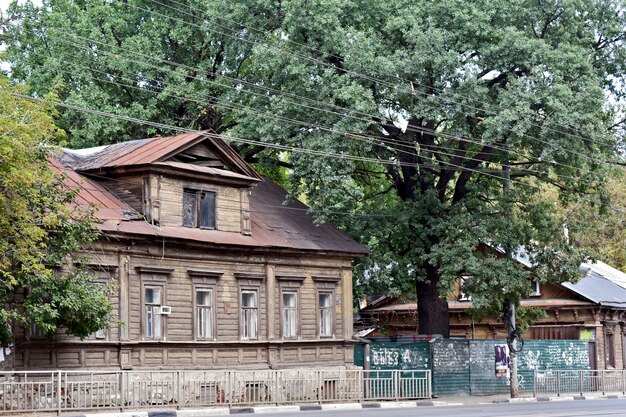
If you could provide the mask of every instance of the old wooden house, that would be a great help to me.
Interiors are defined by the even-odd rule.
[[[133,141],[96,148],[62,152],[53,162],[54,168],[66,174],[68,183],[79,190],[78,201],[81,205],[96,204],[100,241],[86,252],[91,267],[102,284],[115,282],[115,322],[83,341],[60,333],[53,342],[41,338],[36,328],[17,333],[12,363],[15,369],[75,368],[124,369],[260,369],[308,366],[345,366],[353,363],[352,290],[352,260],[367,253],[364,248],[330,225],[316,226],[305,205],[288,199],[284,189],[257,174],[229,145],[215,135],[193,133]]]
[[[626,369],[626,274],[601,262],[581,264],[582,278],[575,283],[534,285],[534,293],[520,304],[524,306],[541,308],[547,315],[533,324],[522,336],[527,340],[588,340],[591,369]],[[383,297],[360,310],[354,329],[369,337],[382,336],[414,336],[419,334],[416,303],[400,302],[398,298]],[[504,339],[508,335],[501,317],[487,317],[479,321],[466,312],[472,305],[471,297],[465,294],[462,289],[463,278],[459,278],[454,292],[448,296],[450,337],[469,339]]]

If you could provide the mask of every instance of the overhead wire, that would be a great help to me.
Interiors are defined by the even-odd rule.
[[[59,102],[47,102],[55,105],[106,117],[138,123],[169,129],[173,131],[178,131],[186,133],[194,133],[209,138],[219,136],[214,134],[196,130],[171,125],[167,125],[145,120],[110,113],[81,107]],[[30,100],[39,101],[45,101],[39,98],[0,89],[0,93],[8,94],[14,97]],[[498,180],[502,180],[503,176],[468,168],[463,169],[474,172],[480,175],[496,178]],[[242,142],[259,142],[230,136],[220,135],[219,137],[227,141]],[[541,187],[511,179],[508,182],[515,183],[537,190],[541,190]],[[292,147],[291,151],[306,153],[310,153],[310,150],[301,148]],[[341,159],[346,159],[345,155],[333,155]],[[377,163],[386,163],[389,161],[381,160],[376,160]],[[266,144],[270,146],[278,146],[282,147],[284,145]],[[446,163],[446,164],[455,166],[454,164]],[[589,201],[592,203],[598,203],[594,201]],[[459,169],[464,167],[457,166]],[[322,155],[332,157],[331,155]],[[618,208],[616,210],[621,212]]]
[[[318,59],[301,54],[283,50],[284,49],[270,46],[272,48],[293,56],[297,58],[302,59],[358,77],[387,87],[396,88],[395,84],[361,73],[336,66]],[[258,45],[262,43],[212,29],[181,19],[170,16],[124,2],[125,5],[137,9],[162,17],[172,20],[181,21],[201,29],[206,30],[238,40]],[[604,146],[610,146],[588,138],[537,124],[530,122],[534,127],[545,128],[557,133],[563,134],[578,138],[584,142],[593,143]],[[446,91],[435,87],[422,84],[414,80],[403,79],[396,75],[395,78],[411,85],[417,85],[429,89],[445,92]],[[157,0],[149,0],[152,2],[192,17],[198,17],[194,15],[177,8],[167,5]],[[449,100],[449,102],[470,108],[474,110],[485,111],[485,109],[472,106],[457,101]],[[475,102],[484,104],[484,102],[463,95],[455,94],[458,96]],[[438,96],[432,96],[437,100],[444,100]],[[570,126],[561,126],[570,129],[574,129]],[[610,147],[610,151],[614,151],[614,147]],[[124,0],[114,0],[120,2]],[[412,95],[417,95],[413,91]],[[495,115],[495,112],[489,112]]]
[[[190,10],[198,13],[208,20],[213,20],[217,19],[233,23],[248,31],[259,33],[264,36],[267,36],[269,32],[255,28],[250,25],[228,19],[223,16],[207,16],[206,11],[181,2],[176,0],[167,0],[170,2],[178,5]],[[316,48],[300,42],[294,41],[287,36],[281,36],[281,41],[286,43],[295,45],[301,48],[337,59],[343,59],[343,57],[333,53]],[[396,74],[391,76],[400,81],[441,92],[447,91],[437,87],[425,85],[415,80],[400,77]],[[458,93],[451,93],[453,96],[467,99],[475,103],[485,104],[484,102],[469,96]],[[583,133],[574,127],[569,125],[555,124],[558,126],[573,130],[580,133]],[[317,63],[320,63],[328,67],[342,71],[342,69],[323,61]],[[223,29],[234,31],[233,29],[225,26],[219,25]],[[352,70],[351,74],[358,75],[363,75],[360,73]],[[162,3],[156,0],[150,0],[156,3],[168,7]],[[476,110],[484,110],[483,108],[469,107]],[[453,103],[467,106],[465,103],[454,102]],[[501,105],[496,105],[497,108],[502,109]],[[289,51],[283,51],[284,53],[291,54]],[[382,79],[380,82],[384,82]]]
[[[493,143],[489,143],[481,142],[464,137],[456,136],[430,129],[412,126],[406,130],[414,129],[423,133],[427,133],[435,136],[453,140],[477,144],[483,146],[487,146],[494,149],[508,152],[511,154],[516,154],[525,158],[528,156],[515,150],[509,150],[504,146]],[[145,65],[162,71],[164,70],[181,76],[173,71],[142,61],[136,61],[120,55],[107,51],[99,51],[96,53],[101,53],[141,65]],[[66,44],[74,47],[86,50],[92,53],[94,52],[91,48],[58,38],[52,37],[54,41]],[[579,168],[556,161],[534,161],[534,163],[546,163],[577,169]],[[400,142],[395,140],[378,137],[378,140],[385,140],[395,147],[404,145]],[[437,153],[437,151],[429,148],[439,147],[439,145],[427,145],[421,144],[420,146],[426,148],[431,152]],[[195,76],[186,76],[193,79],[197,79],[202,82],[215,83],[215,81],[203,79]],[[104,44],[101,42],[79,36],[76,36],[98,44]],[[352,116],[330,111],[328,112],[344,117],[352,117]],[[189,67],[182,64],[175,64],[176,66],[181,65],[186,68],[198,71],[198,68]],[[310,109],[316,110],[329,111],[314,107],[304,106]],[[147,55],[130,51],[129,52],[134,54],[147,57]],[[357,138],[358,134],[350,133],[346,134]],[[218,83],[218,85],[229,88],[233,87]],[[163,63],[172,64],[172,61],[163,61]],[[584,158],[589,158],[587,155],[581,154]],[[302,105],[296,102],[291,102],[296,105]],[[412,149],[411,145],[407,144],[408,147]],[[458,152],[458,147],[453,149]],[[123,47],[118,49],[126,50]],[[251,91],[252,94],[258,94]],[[447,154],[450,156],[459,156],[453,155]],[[74,35],[67,33],[67,35]]]
[[[376,142],[388,143],[385,138],[377,136],[357,134],[349,132],[336,130],[319,125],[310,124],[296,119],[286,118],[268,113],[263,113],[249,107],[225,103],[219,103],[227,108],[238,110],[246,110],[257,114],[261,117],[272,118],[277,120],[318,129],[331,133],[348,137],[352,139],[364,141],[375,146],[381,146],[388,151],[387,145],[382,145]],[[174,95],[156,90],[152,90],[136,85],[120,83],[106,78],[99,78],[91,76],[85,76],[72,71],[58,69],[56,70],[71,75],[81,77],[85,79],[107,83],[114,85],[145,91],[185,101],[191,101],[200,104],[207,104],[203,101],[185,96]],[[432,147],[437,149],[428,149],[431,145],[422,145],[427,151],[437,155],[447,156],[459,159],[465,161],[472,161],[488,163],[499,165],[495,162],[483,161],[477,158],[450,153],[439,150],[442,149],[450,149],[456,152],[457,148],[449,148],[444,146],[434,145]],[[525,168],[523,172],[541,175],[545,175],[545,172],[529,168]],[[394,148],[396,152],[406,153],[424,159],[425,157],[405,150]],[[92,68],[77,65],[78,68],[84,68],[90,71],[104,74],[108,73]],[[556,177],[561,178],[577,179],[577,177],[561,174],[552,174]],[[443,168],[431,164],[428,168],[441,170]],[[493,149],[500,149],[498,146],[494,145]],[[127,78],[116,75],[115,78]],[[502,168],[497,168],[493,171],[500,171]],[[407,144],[408,149],[415,149]],[[576,167],[561,164],[570,168]],[[389,144],[389,146],[395,145],[395,142]],[[150,82],[155,80],[148,79]],[[426,164],[420,165],[426,167]],[[461,170],[456,167],[455,170]],[[484,172],[484,168],[480,169]]]
[[[99,50],[95,51],[92,48],[70,42],[62,38],[51,36],[55,41],[62,43],[97,54],[102,53],[129,61],[141,65],[145,65],[158,70],[164,70],[160,66],[143,61],[137,61],[112,52]],[[300,99],[306,100],[315,104],[327,105],[327,103],[292,94],[287,92],[252,83],[233,77],[220,74],[220,76],[234,82],[240,82],[258,89],[277,94]],[[559,149],[569,154],[576,155],[589,160],[600,163],[612,162],[603,159],[595,158],[583,153],[559,146],[554,146],[548,141],[525,134],[520,134],[521,137],[547,145],[551,148]],[[407,131],[418,132],[454,140],[461,140],[457,137],[432,129],[411,125],[406,128]],[[313,110],[317,110],[345,117],[355,118],[355,116],[340,113],[326,109],[303,104],[296,101],[289,102],[295,105]],[[171,65],[176,67],[198,72],[202,72],[201,68],[193,67],[168,60],[163,60],[157,58],[161,64]],[[231,89],[234,87],[217,81],[191,75],[185,77],[197,80],[200,82],[212,84]],[[62,34],[97,44],[110,47],[112,46],[100,41],[70,33],[61,31]],[[128,52],[134,55],[149,59],[155,59],[148,55],[118,46],[117,49]],[[251,94],[267,98],[264,94],[257,93],[247,90],[242,92]],[[463,137],[463,141],[478,143],[485,146],[485,142],[479,142]],[[366,114],[372,118],[380,118],[380,115],[376,115]],[[372,119],[359,119],[368,123],[372,123]],[[339,107],[350,112],[351,110],[344,107]],[[508,131],[512,131],[512,128],[503,128]],[[486,144],[492,148],[497,145]],[[517,152],[510,149],[511,153]],[[562,164],[555,161],[556,164]]]

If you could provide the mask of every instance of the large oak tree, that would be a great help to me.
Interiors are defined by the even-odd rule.
[[[275,2],[252,0],[231,3],[130,0],[126,2],[51,0],[42,7],[15,7],[6,31],[15,76],[41,89],[59,79],[65,83],[65,101],[177,125],[208,128],[245,138],[370,159],[358,161],[296,153],[273,155],[261,146],[239,148],[249,161],[257,162],[265,156],[291,169],[288,185],[294,195],[302,195],[323,218],[335,221],[372,250],[357,270],[356,291],[369,292],[381,289],[417,296],[420,333],[448,333],[446,296],[459,274],[466,275],[465,292],[471,293],[476,308],[498,310],[504,298],[518,299],[530,291],[530,280],[557,281],[573,279],[584,254],[564,237],[562,222],[552,201],[535,199],[539,191],[552,186],[564,203],[579,201],[599,209],[607,204],[604,182],[608,164],[619,156],[614,103],[621,99],[624,76],[624,4],[620,1],[592,2],[575,0],[381,1],[312,0]],[[76,112],[66,112],[60,120],[76,145],[103,143],[156,133],[139,125],[99,119]],[[532,269],[509,259],[525,247]],[[570,233],[581,233],[585,223],[577,223]]]

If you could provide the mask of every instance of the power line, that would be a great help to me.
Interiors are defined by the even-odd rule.
[[[235,109],[244,109],[248,111],[257,113],[261,117],[266,117],[278,120],[319,129],[331,133],[345,136],[349,138],[363,141],[376,146],[381,146],[386,149],[386,147],[376,142],[378,141],[395,145],[395,142],[389,141],[384,138],[376,136],[370,136],[341,131],[329,128],[319,125],[315,125],[295,119],[285,118],[271,114],[259,112],[247,106],[240,106],[231,104],[221,103],[224,107]],[[136,89],[186,101],[192,101],[201,104],[205,104],[205,101],[198,100],[184,96],[173,95],[159,91],[154,91],[135,85],[119,83],[110,79],[85,76],[71,71],[58,69],[60,71],[71,75],[83,77],[89,80],[99,81],[128,88]],[[449,149],[456,150],[456,148],[448,148],[441,146],[433,145],[433,149],[428,149],[429,145],[421,145],[433,154],[459,158],[465,161],[470,161],[489,162],[480,160],[476,158],[449,153],[438,150],[440,149]],[[546,173],[542,171],[526,168],[523,172],[545,175]],[[578,178],[572,176],[560,174],[553,174],[557,177],[574,179]],[[109,74],[104,72],[91,68],[78,65],[79,67],[104,74]],[[395,150],[399,152],[415,155],[415,152],[404,151],[400,149]],[[432,165],[430,169],[443,169]],[[560,164],[570,168],[576,168],[572,166]],[[492,146],[496,149],[500,149],[498,146]],[[409,145],[406,145],[407,148],[413,148]],[[126,78],[117,76],[115,78]],[[498,167],[497,172],[501,171]]]
[[[396,88],[396,85],[380,79],[330,64],[321,60],[297,53],[293,53],[270,45],[271,48],[293,56],[297,58],[302,59],[336,70],[370,81],[392,88]],[[175,20],[181,22],[191,25],[203,30],[206,30],[232,38],[238,41],[242,41],[250,43],[254,45],[261,45],[260,42],[249,40],[213,29],[209,29],[188,21],[170,16],[164,14],[127,3],[124,5],[137,9],[171,20]],[[607,145],[584,137],[548,127],[531,122],[530,124],[536,127],[551,130],[555,132],[578,138],[585,142],[585,141],[603,146]],[[425,85],[413,80],[403,79],[398,76],[394,77],[411,85],[417,85],[429,89],[445,92],[445,90],[432,86]],[[192,17],[196,16],[177,8],[167,5],[156,0],[149,0],[152,2]],[[496,112],[486,112],[484,108],[477,108],[458,101],[448,100],[452,103],[467,107],[474,110],[485,111],[486,113],[497,114]],[[477,103],[485,104],[485,103],[475,99],[454,93],[454,95],[467,99]],[[443,100],[440,96],[432,96],[439,101]],[[561,126],[570,129],[576,130],[569,126]],[[413,90],[412,95],[418,96]],[[613,147],[609,147],[611,151],[614,151]],[[502,110],[502,106],[497,107]],[[115,0],[119,2],[122,0]]]
[[[219,75],[231,81],[251,86],[269,92],[290,97],[304,100],[316,104],[327,105],[329,104],[283,91],[264,86],[260,86],[250,82],[221,74]],[[569,154],[576,155],[589,160],[600,163],[606,163],[611,162],[606,160],[592,157],[586,154],[560,146],[555,146],[551,142],[531,136],[527,134],[520,134],[520,136],[539,143],[547,145],[551,148],[559,149]],[[148,66],[158,70],[163,70],[163,68],[143,61],[136,61],[108,51],[95,51],[91,48],[51,36],[56,41],[70,45],[74,47],[86,50],[91,53],[103,53],[135,63]],[[418,126],[408,126],[406,130],[410,131],[424,133],[439,137],[458,140],[455,136],[450,135],[431,129],[425,128]],[[318,110],[344,117],[356,118],[349,114],[344,114],[322,108],[305,105],[292,100],[292,104],[313,110]],[[199,68],[193,67],[173,61],[159,59],[160,63],[197,72],[201,71]],[[186,76],[189,78],[195,79],[204,83],[214,84],[223,87],[232,89],[233,86],[220,83],[216,81],[194,76]],[[109,47],[111,46],[103,42],[88,38],[82,36],[61,31],[62,34],[85,40],[93,43]],[[153,57],[118,46],[117,49],[148,59],[154,59]],[[246,90],[241,91],[263,97],[268,98],[264,95]],[[484,143],[473,141],[467,138],[463,138],[464,141],[485,145]],[[513,132],[513,128],[504,126],[504,130]],[[367,114],[368,117],[379,118],[382,116]],[[355,119],[371,123],[372,119]],[[339,108],[351,112],[351,109],[340,107]],[[493,148],[496,149],[496,146],[488,145]]]
[[[417,131],[448,139],[477,144],[499,150],[505,150],[503,146],[499,146],[496,144],[489,144],[477,141],[464,137],[455,136],[430,129],[414,126],[410,126],[408,130],[413,129]],[[171,72],[178,76],[174,71],[170,70],[142,61],[136,61],[108,51],[99,51],[97,52],[112,56],[126,61],[148,66],[158,70]],[[52,37],[56,41],[70,45],[76,48],[84,49],[91,53],[95,52],[91,48]],[[555,161],[537,161],[534,163],[548,163],[576,169],[578,168]],[[305,106],[305,107],[329,112],[344,117],[351,117],[351,116],[313,107]],[[194,69],[193,67],[189,67],[182,64],[173,63],[170,61],[161,61],[167,64],[179,65],[188,69]],[[389,139],[384,139],[393,145],[398,146],[402,146],[401,142]],[[202,82],[217,83],[214,81],[203,79],[193,76],[188,76]],[[128,50],[124,48],[118,48],[136,55],[148,57],[147,55]],[[87,40],[95,43],[104,44],[101,42],[75,35],[66,34]],[[584,154],[576,153],[587,159],[599,161]],[[346,132],[345,136],[357,137],[360,135]],[[512,152],[525,158],[528,156],[513,150]],[[433,147],[439,147],[439,145],[422,145],[424,148]],[[232,86],[216,83],[219,85],[228,88],[232,88]],[[434,149],[428,149],[430,152],[437,153]],[[243,91],[258,95],[260,94],[248,91]],[[533,138],[541,142],[546,143],[548,142]],[[302,105],[296,102],[291,102],[296,105]],[[461,157],[462,160],[468,157]],[[458,156],[454,155],[447,154],[450,156]],[[319,127],[318,124],[313,126]],[[602,163],[607,162],[602,160]]]
[[[166,129],[188,133],[194,133],[209,138],[218,136],[217,135],[201,131],[163,124],[125,116],[80,107],[59,102],[47,102],[62,107],[70,108],[75,110],[97,115],[137,123],[144,124]],[[447,165],[451,165],[457,168],[463,168],[468,171],[502,180],[502,176],[492,174],[479,170],[457,166],[446,162]],[[45,100],[30,96],[0,89],[0,93],[4,93],[12,96],[29,100],[40,101]],[[262,142],[255,141],[227,136],[220,136],[224,140],[246,143],[261,144],[265,144]],[[313,154],[316,156],[324,156],[333,157],[341,159],[348,159],[348,156],[326,153],[320,155],[316,150]],[[541,190],[540,187],[514,180],[510,180],[511,183],[518,183],[523,186],[537,190]],[[290,147],[286,149],[294,152],[311,153],[311,150],[301,148]],[[384,164],[390,162],[383,160],[369,161]],[[268,144],[270,146],[277,146],[283,149],[284,145]]]

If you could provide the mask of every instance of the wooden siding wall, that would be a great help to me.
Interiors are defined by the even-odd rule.
[[[151,245],[139,243],[129,244],[127,250],[103,241],[94,251],[98,253],[97,262],[105,267],[106,274],[114,276],[120,292],[112,298],[119,318],[124,324],[120,328],[115,321],[107,331],[107,340],[97,339],[93,336],[83,341],[59,333],[55,345],[43,340],[29,340],[26,334],[16,342],[14,369],[73,368],[77,367],[92,368],[154,369],[163,368],[195,369],[202,368],[277,368],[307,366],[344,366],[352,364],[352,322],[345,319],[352,316],[351,293],[346,296],[345,289],[351,290],[351,264],[349,259],[314,256],[270,256],[218,251],[198,251],[165,242],[165,253],[161,242]],[[164,285],[164,305],[171,305],[171,314],[160,316],[164,322],[164,334],[162,340],[147,340],[144,336],[143,286],[147,284]],[[283,340],[281,334],[281,281],[285,277],[299,277],[299,338]],[[215,339],[207,341],[194,339],[194,285],[214,288]],[[249,286],[259,289],[259,326],[258,340],[240,340],[240,288]],[[328,292],[330,284],[334,293],[334,337],[321,339],[318,335],[317,291],[324,286]]]
[[[165,226],[182,226],[183,222],[182,216],[183,210],[182,201],[184,188],[216,192],[216,230],[232,232],[242,232],[242,208],[247,206],[247,201],[242,201],[242,193],[236,188],[189,181],[182,181],[162,176],[150,175],[150,195],[153,200],[158,200],[159,210],[158,218],[153,219]]]

